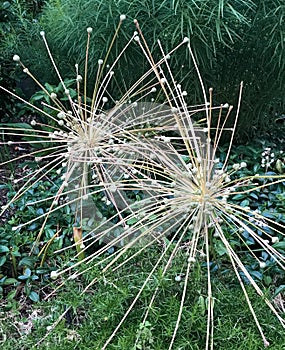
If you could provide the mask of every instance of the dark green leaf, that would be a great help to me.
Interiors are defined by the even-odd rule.
[[[37,293],[33,291],[31,291],[29,295],[29,297],[32,301],[37,302],[39,301],[39,297],[38,293]]]
[[[1,245],[0,246],[0,253],[5,253],[10,251],[10,250],[7,246]]]

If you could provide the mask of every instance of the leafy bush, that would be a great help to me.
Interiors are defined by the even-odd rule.
[[[42,0],[34,0],[33,2],[20,0],[12,0],[8,1],[2,1],[0,5],[0,84],[10,89],[15,89],[21,77],[18,70],[16,68],[12,63],[12,59],[14,52],[18,50],[19,44],[19,40],[21,40],[22,35],[29,31],[28,26],[37,15],[43,2]],[[0,98],[0,119],[2,122],[10,120],[12,118],[16,119],[15,116],[19,110],[19,106],[16,100],[15,100],[8,94],[2,91]],[[16,93],[20,93],[20,89],[18,89]]]
[[[266,1],[242,1],[238,0],[216,1],[211,0],[201,1],[164,0],[155,2],[148,0],[130,2],[114,0],[103,1],[93,0],[86,1],[60,0],[51,0],[46,4],[41,17],[40,25],[47,33],[55,59],[64,77],[70,77],[74,69],[74,64],[84,62],[85,43],[81,31],[88,26],[94,27],[96,44],[90,48],[90,62],[89,69],[90,77],[94,76],[96,68],[95,62],[106,54],[106,50],[112,39],[112,34],[116,25],[114,18],[121,13],[127,14],[129,22],[138,16],[146,39],[155,57],[161,55],[156,40],[161,39],[166,52],[186,36],[190,38],[195,57],[207,86],[213,86],[218,92],[220,101],[226,100],[235,105],[235,96],[228,93],[235,90],[241,79],[245,82],[242,111],[237,131],[240,136],[249,136],[262,128],[266,129],[268,121],[281,115],[284,108],[284,46],[284,8],[282,0]],[[39,40],[30,39],[36,37],[35,26],[31,25],[29,30],[21,36],[19,53],[33,72],[41,70],[43,82],[55,83],[55,75],[51,79],[49,65]],[[136,48],[130,48],[118,66],[118,83],[113,89],[133,83],[143,74],[148,63],[143,54]],[[192,105],[201,101],[201,91],[195,76],[195,71],[190,60],[185,60],[185,51],[181,50],[171,61],[171,65],[177,79],[183,82],[185,90],[192,94]],[[133,27],[126,23],[119,35],[123,38],[131,34]],[[116,48],[110,55],[111,62],[122,49],[122,39],[116,42]],[[90,80],[90,91],[94,83]]]

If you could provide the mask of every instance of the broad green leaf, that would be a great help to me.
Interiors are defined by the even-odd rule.
[[[4,255],[5,256],[1,256],[0,259],[0,266],[3,266],[5,263],[7,259],[8,258]]]
[[[37,293],[33,291],[31,291],[31,294],[30,292],[29,297],[32,301],[37,302],[39,301],[39,297],[38,293]]]
[[[0,246],[0,253],[5,253],[10,251],[10,250],[7,246],[1,245]]]

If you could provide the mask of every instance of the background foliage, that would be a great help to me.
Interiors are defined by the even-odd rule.
[[[30,31],[30,27],[32,23],[36,23],[35,20],[43,4],[43,0],[35,0],[31,1],[19,0],[12,0],[8,1],[1,1],[0,6],[0,84],[5,87],[13,90],[17,85],[22,76],[12,60],[13,54],[17,51],[21,41],[26,37],[26,33]],[[0,97],[0,121],[6,121],[17,114],[19,107],[16,101],[9,95],[2,91]],[[20,93],[20,89],[16,92]]]
[[[17,49],[24,62],[34,72],[41,70],[43,82],[56,83],[56,77],[51,75],[50,64],[44,47],[39,37],[39,30],[44,29],[61,72],[67,77],[74,77],[74,64],[83,62],[85,57],[86,29],[90,25],[94,30],[92,37],[94,43],[90,51],[90,74],[94,76],[97,60],[105,55],[105,51],[112,38],[120,14],[126,14],[128,19],[110,56],[110,62],[116,58],[126,40],[124,37],[130,37],[135,28],[131,21],[137,17],[155,58],[159,53],[156,39],[160,39],[166,52],[180,42],[185,36],[189,37],[202,75],[208,87],[213,86],[217,94],[216,100],[220,103],[227,101],[235,105],[236,90],[241,80],[245,82],[242,110],[238,132],[240,136],[250,136],[261,128],[265,129],[266,125],[282,115],[284,107],[284,86],[285,78],[283,73],[285,64],[284,53],[284,21],[285,7],[282,0],[267,1],[263,0],[242,1],[238,0],[217,1],[213,0],[201,1],[168,0],[160,1],[142,0],[138,1],[114,0],[103,1],[97,0],[49,0],[44,7],[38,24],[30,16],[25,23],[17,26],[13,29],[17,36],[7,40],[6,47],[11,57]],[[201,100],[200,87],[191,64],[185,55],[185,50],[181,50],[171,64],[176,76],[183,82],[183,86],[191,96],[191,104]],[[132,84],[145,70],[147,63],[138,49],[133,44],[118,68],[121,73],[121,78],[116,87]]]

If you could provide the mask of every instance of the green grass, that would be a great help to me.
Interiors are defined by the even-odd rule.
[[[129,306],[147,275],[147,271],[152,267],[158,252],[158,248],[152,248],[147,250],[131,264],[126,264],[124,268],[105,276],[100,282],[92,286],[88,292],[81,296],[79,292],[83,289],[83,285],[98,276],[98,270],[92,269],[89,274],[79,279],[67,282],[63,288],[52,297],[39,303],[30,304],[24,301],[2,301],[0,316],[0,341],[4,350],[37,349],[61,350],[84,349],[100,349],[111,334]],[[183,275],[181,282],[174,281],[183,264],[182,255],[181,259],[177,258],[165,277],[161,278],[159,271],[152,279],[114,339],[108,349],[134,349],[163,350],[169,344],[178,313],[183,285]],[[220,350],[233,349],[256,350],[263,349],[262,340],[246,303],[243,293],[231,275],[220,274],[214,276],[213,293],[215,300],[214,314],[215,312],[214,348]],[[208,292],[204,289],[205,281],[205,273],[201,267],[194,269],[191,275],[191,281],[184,307],[183,314],[174,349],[200,350],[204,348],[206,335],[207,313],[205,301]],[[255,294],[252,287],[248,287],[248,292],[265,333],[270,343],[269,349],[280,350],[285,348],[285,334],[275,317],[268,311],[260,297]],[[133,348],[144,312],[157,285],[160,285],[159,295],[152,307],[148,320],[148,324],[142,329],[139,343],[141,347]],[[66,306],[71,307],[71,324],[65,318],[59,324],[39,346],[34,346],[47,332],[47,327],[60,317]],[[32,321],[33,327],[30,333],[26,335],[21,334],[21,323],[28,325],[32,312],[36,317]],[[49,292],[45,290],[43,294]]]

